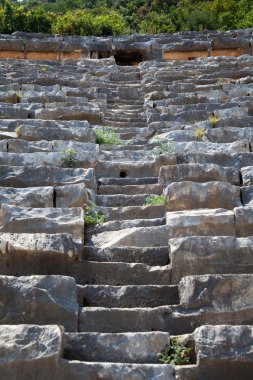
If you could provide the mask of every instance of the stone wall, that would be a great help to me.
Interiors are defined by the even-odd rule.
[[[20,59],[61,61],[65,59],[94,58],[93,59],[109,58],[111,56],[115,56],[116,62],[122,65],[136,65],[142,61],[155,59],[174,60],[189,60],[204,57],[229,56],[237,57],[246,54],[252,55],[253,49],[253,32],[252,29],[225,32],[183,32],[175,34],[164,34],[152,36],[146,35],[135,35],[123,37],[106,37],[102,38],[96,37],[71,37],[65,36],[37,34],[31,34],[16,32],[12,36],[6,35],[0,35],[0,59]]]

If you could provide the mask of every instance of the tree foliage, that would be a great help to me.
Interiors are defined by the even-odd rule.
[[[53,33],[76,35],[118,36],[123,34],[136,33],[150,34],[159,33],[169,33],[187,30],[224,30],[246,28],[253,27],[253,0],[247,0],[121,0],[25,0],[21,2],[17,0],[0,0],[0,32],[8,34],[17,31]]]

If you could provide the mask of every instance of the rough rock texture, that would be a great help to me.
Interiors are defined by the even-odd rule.
[[[56,323],[65,327],[69,331],[76,331],[77,327],[77,318],[78,310],[76,298],[76,289],[75,282],[72,278],[57,276],[38,276],[20,277],[0,276],[1,311],[0,316],[0,324],[7,324],[28,323],[37,324],[49,324]]]
[[[14,232],[25,233],[35,233],[38,231],[45,233],[71,233],[77,240],[83,237],[84,224],[83,219],[83,210],[80,208],[73,208],[69,209],[63,208],[28,208],[12,206],[2,204],[0,211],[0,231],[12,233]]]
[[[42,380],[46,377],[53,379],[57,379],[58,362],[61,355],[63,330],[61,327],[53,325],[42,326],[18,324],[14,326],[8,325],[0,325],[0,337],[1,335],[0,346],[1,357],[0,364],[0,374],[2,379],[17,379],[24,380],[28,378]]]
[[[253,269],[252,265],[253,251],[252,245],[253,241],[253,237],[243,238],[236,238],[232,236],[225,236],[216,237],[208,236],[204,237],[198,236],[192,237],[178,238],[169,239],[170,257],[172,270],[171,271],[171,282],[177,284],[182,277],[189,275],[214,273],[252,273]]]
[[[164,348],[166,344],[170,345],[170,338],[168,333],[156,332],[158,333],[145,333],[107,334],[101,334],[95,333],[91,334],[87,333],[69,333],[65,335],[64,346],[64,356],[69,359],[75,358],[79,360],[88,361],[120,362],[131,363],[154,363],[159,362],[157,355]],[[141,350],[140,347],[145,347],[145,351]]]
[[[98,38],[39,35],[22,33],[0,36],[0,302],[0,378],[4,380],[84,380],[177,380],[252,380],[252,320],[253,158],[253,50],[252,29],[225,32],[187,32],[171,35],[108,37]],[[175,366],[159,364],[158,355],[176,334],[180,343],[192,348],[189,365]]]
[[[232,209],[237,206],[241,206],[240,193],[240,188],[223,182],[210,182],[202,184],[185,181],[183,182],[178,182],[167,186],[164,192],[167,199],[167,210],[170,211],[204,208],[213,209],[221,208],[228,209]]]

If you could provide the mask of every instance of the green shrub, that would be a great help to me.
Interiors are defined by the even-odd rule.
[[[148,197],[147,197],[145,201],[144,206],[155,205],[165,205],[166,203],[166,196],[164,195],[152,195]]]
[[[158,142],[158,146],[156,146],[153,150],[153,152],[155,156],[159,156],[165,154],[171,154],[175,152],[175,145],[173,140],[171,139],[168,140],[167,143],[163,142],[163,140],[159,137],[157,137],[156,140]]]
[[[105,8],[98,8],[93,11],[91,10],[75,10],[69,11],[62,15],[57,16],[53,24],[52,29],[53,33],[61,34],[74,35],[84,35],[89,36],[93,35],[100,36],[117,36],[122,34],[125,26],[125,23],[122,16],[119,12],[115,11]]]
[[[75,163],[76,154],[78,153],[78,152],[71,148],[69,148],[63,151],[62,150],[63,157],[61,159],[60,166],[66,168],[70,168],[74,167]]]
[[[99,225],[103,224],[105,221],[105,217],[101,211],[96,211],[94,202],[89,205],[85,205],[84,209],[85,211],[84,222],[86,226],[90,226]]]
[[[106,127],[104,127],[95,130],[96,138],[96,143],[98,144],[102,144],[121,145],[126,145],[126,142],[125,142],[118,137],[114,131]]]
[[[179,365],[183,365],[190,364],[190,354],[192,350],[192,348],[186,347],[181,344],[176,338],[172,339],[171,340],[171,346],[167,345],[164,348],[161,353],[158,354],[159,361],[163,364]]]

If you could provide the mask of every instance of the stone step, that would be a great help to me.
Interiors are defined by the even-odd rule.
[[[149,332],[145,333],[132,333],[112,334],[90,333],[65,333],[63,343],[63,355],[64,359],[72,360],[76,360],[88,362],[102,362],[125,363],[159,363],[158,356],[166,344],[170,344],[170,337],[168,333],[162,332]],[[107,350],[109,346],[111,350]]]
[[[171,326],[172,312],[169,306],[159,306],[161,307],[149,308],[114,308],[92,307],[85,307],[80,309],[79,326],[79,332],[119,333],[124,332],[141,332],[162,331],[169,332],[173,334]]]
[[[149,266],[141,263],[109,262],[93,262],[89,261],[87,262],[82,262],[79,266],[79,271],[77,268],[77,275],[82,277],[81,282],[77,276],[77,282],[77,283],[84,284],[113,285],[117,286],[124,285],[168,285],[170,282],[170,270],[168,266]]]
[[[143,128],[147,127],[147,123],[143,121],[139,121],[131,123],[133,122],[129,121],[121,121],[105,120],[104,124],[105,126],[119,128],[119,127],[124,128],[128,128],[132,126],[132,127],[137,128]]]
[[[143,150],[143,142],[140,144],[135,144],[135,141],[130,141],[129,145],[128,142],[129,141],[123,141],[121,145],[119,144],[115,145],[111,144],[100,144],[100,152],[104,153],[110,153],[115,154],[120,152],[121,153],[125,153],[123,154],[128,155],[132,153],[133,155],[136,153],[140,154],[141,152],[138,151]]]
[[[97,195],[96,198],[96,203],[98,206],[111,207],[118,207],[137,206],[144,205],[147,200],[149,194],[126,195],[124,194],[117,194],[115,195]],[[239,206],[239,203],[236,205]]]
[[[105,213],[107,219],[112,221],[113,220],[120,220],[143,219],[151,219],[164,218],[165,214],[165,205],[156,205],[152,206],[139,206],[117,207],[110,207],[104,208],[104,215]]]
[[[126,103],[118,102],[116,103],[111,101],[108,98],[107,109],[113,111],[113,110],[118,111],[118,110],[127,111],[134,111],[140,113],[144,111],[143,107],[143,103],[128,104]]]
[[[146,120],[146,116],[144,113],[143,115],[135,112],[136,113],[131,112],[131,113],[111,111],[107,111],[105,114],[104,120],[107,121],[112,121],[129,122],[136,123],[141,122],[145,122]]]
[[[83,301],[83,306],[96,307],[128,308],[139,307],[154,307],[171,304],[172,305],[179,303],[178,290],[177,286],[162,285],[141,285],[137,286],[133,285],[122,286],[98,285],[87,285],[82,288]]]
[[[118,220],[111,220],[110,222],[110,217],[108,217],[109,221],[105,222],[101,225],[86,227],[85,235],[85,239],[87,243],[90,241],[90,237],[94,234],[97,234],[106,231],[118,231],[126,228],[139,227],[145,227],[156,226],[165,225],[166,221],[166,220],[165,216],[160,218],[146,219],[140,219]]]
[[[160,247],[130,247],[132,246],[124,247],[115,247],[102,249],[98,249],[89,246],[85,246],[82,253],[82,259],[86,261],[112,262],[116,262],[141,263],[152,266],[157,265],[163,266],[169,264],[169,253],[168,246]]]
[[[126,100],[117,98],[116,100],[110,101],[110,100],[107,102],[113,106],[117,105],[121,107],[125,107],[127,106],[132,109],[134,109],[135,106],[141,109],[143,109],[143,100],[134,100],[136,99]]]
[[[158,178],[156,177],[145,177],[139,178],[129,177],[119,177],[121,178],[115,177],[100,177],[98,180],[98,185],[99,187],[103,185],[106,186],[118,186],[122,187],[126,186],[153,185],[158,183]],[[121,176],[125,175],[124,174],[124,172],[121,173]]]
[[[140,380],[175,380],[174,373],[174,369],[172,365],[156,364],[140,364],[101,362],[87,362],[71,360],[69,361],[65,360],[61,362],[61,367],[60,378],[63,380],[75,379],[76,380],[83,380],[84,373],[88,380],[96,380],[99,378],[105,380],[109,379],[120,380],[127,380],[131,379]]]
[[[145,163],[152,163],[153,159],[153,157],[147,157],[147,154],[142,150],[144,149],[140,149],[137,151],[130,151],[132,150],[127,151],[113,150],[103,151],[100,156],[100,159],[109,163],[113,163],[116,159],[118,165],[125,165],[129,164],[130,165],[135,162],[139,162],[140,164]]]
[[[253,275],[205,275],[201,276],[189,276],[182,279],[179,284],[179,305],[163,306],[151,308],[119,308],[87,307],[80,309],[79,327],[80,331],[101,332],[108,332],[112,333],[142,331],[166,331],[173,335],[191,333],[197,327],[207,324],[211,324],[214,320],[218,324],[227,324],[235,325],[239,323],[245,325],[250,324],[252,319],[252,302],[250,294],[253,279]]]
[[[112,178],[110,177],[121,178],[132,177],[136,178],[145,177],[158,177],[158,173],[159,171],[160,165],[154,161],[144,160],[140,162],[129,162],[125,163],[114,159],[114,162],[108,161],[99,160],[96,169],[96,177],[107,177]],[[176,164],[176,157],[174,156],[171,158],[169,158],[172,164]]]
[[[98,189],[98,194],[101,195],[113,195],[120,194],[129,195],[146,194],[154,194],[158,195],[162,194],[162,192],[164,188],[162,185],[156,184],[133,185],[124,185],[126,186],[119,185],[115,185],[111,184],[113,185],[101,185]]]
[[[134,246],[138,247],[147,246],[167,246],[169,238],[192,236],[235,236],[236,231],[235,226],[236,212],[237,214],[237,236],[251,236],[249,231],[252,221],[252,208],[236,208],[234,212],[223,209],[202,209],[185,211],[167,212],[166,217],[167,218],[166,225],[154,227],[140,227],[124,229],[116,231],[103,232],[93,236],[92,239],[94,246],[101,248]],[[153,210],[159,210],[160,206],[147,206],[143,211],[147,211],[149,207]],[[128,211],[133,208],[127,207]],[[137,210],[139,206],[135,206]]]

